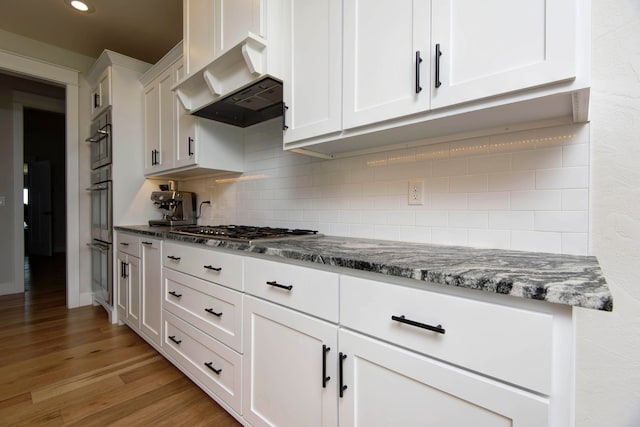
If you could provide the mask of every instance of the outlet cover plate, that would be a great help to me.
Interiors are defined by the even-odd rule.
[[[424,200],[423,193],[424,181],[422,180],[410,180],[408,187],[408,205],[424,205]]]

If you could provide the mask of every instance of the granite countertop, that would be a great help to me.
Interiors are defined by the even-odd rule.
[[[494,293],[612,312],[613,299],[596,258],[592,256],[582,256],[466,247],[329,236],[317,236],[261,242],[251,244],[172,234],[170,227],[152,227],[143,226],[116,226],[116,230],[193,243],[302,261],[402,277],[439,284],[479,290]]]

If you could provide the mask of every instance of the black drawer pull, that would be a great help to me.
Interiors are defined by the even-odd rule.
[[[435,88],[439,88],[442,84],[440,80],[440,57],[442,56],[442,52],[440,48],[440,44],[438,42],[435,47]]]
[[[422,91],[422,87],[420,85],[420,65],[423,61],[420,54],[420,51],[416,51],[415,56],[415,93],[417,94],[421,92]]]
[[[215,374],[220,375],[220,374],[222,371],[222,369],[217,369],[213,367],[213,362],[205,362],[204,365],[215,373]]]
[[[345,390],[348,388],[344,383],[343,370],[343,362],[347,357],[347,355],[341,352],[339,352],[339,397],[342,398]]]
[[[330,347],[323,345],[322,352],[323,352],[322,375],[323,388],[326,388],[326,383],[330,380],[330,376],[327,376],[326,370],[326,361],[327,353],[330,351]]]
[[[218,272],[219,272],[223,269],[220,267],[214,267],[211,265],[204,265],[206,266],[202,266],[206,269]]]
[[[293,286],[291,285],[286,285],[280,284],[275,281],[267,281],[266,284],[271,286],[280,288],[288,290],[292,290]]]
[[[178,339],[175,338],[175,336],[168,336],[168,338],[176,344],[179,345],[182,341]]]
[[[181,298],[182,294],[180,294],[174,291],[169,291],[168,293],[173,296],[177,298]]]
[[[398,316],[392,315],[391,319],[398,322],[407,324],[442,334],[445,334],[445,329],[440,325],[434,326],[406,319],[404,315]]]
[[[216,312],[211,308],[205,308],[204,310],[209,313],[215,316],[220,317],[222,316],[223,312]]]
[[[141,244],[145,245],[149,246],[147,245],[152,245],[152,242],[142,241]]]
[[[120,242],[120,245],[125,246],[129,246],[129,243],[124,242]]]
[[[177,257],[169,255],[168,257],[167,255],[167,258],[175,261],[178,261],[182,258],[178,257]]]

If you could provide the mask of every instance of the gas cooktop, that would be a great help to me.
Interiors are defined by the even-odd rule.
[[[206,225],[200,226],[192,225],[194,226],[183,226],[174,228],[171,232],[182,235],[186,235],[224,240],[237,241],[249,243],[260,241],[311,236],[319,235],[317,231],[313,230],[280,228],[237,225],[222,225],[210,226]]]

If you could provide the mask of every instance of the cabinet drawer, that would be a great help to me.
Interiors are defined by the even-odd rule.
[[[254,258],[245,258],[245,288],[247,293],[299,310],[308,314],[322,318],[332,322],[338,322],[339,281],[338,274]]]
[[[242,342],[241,338],[242,324],[242,298],[239,292],[178,272],[165,268],[163,268],[163,308],[182,318],[213,337],[239,352],[242,353]]]
[[[200,384],[223,400],[238,413],[241,413],[241,355],[230,349],[169,312],[164,311],[164,331],[163,348],[169,357],[178,363],[181,368],[196,379]]]
[[[140,238],[134,235],[122,233],[118,233],[117,236],[118,243],[117,250],[139,258],[140,256]]]
[[[184,244],[178,244],[171,242],[165,242],[163,262],[163,266],[172,269],[179,271],[210,281],[238,290],[242,290],[242,257],[237,255],[228,254],[207,248],[191,246]]]
[[[553,318],[551,314],[540,313],[417,289],[346,276],[341,276],[340,323],[347,327],[448,362],[546,394],[551,393]],[[414,325],[391,319],[393,315],[397,318],[420,323]],[[422,325],[436,326],[436,331],[425,329]]]

